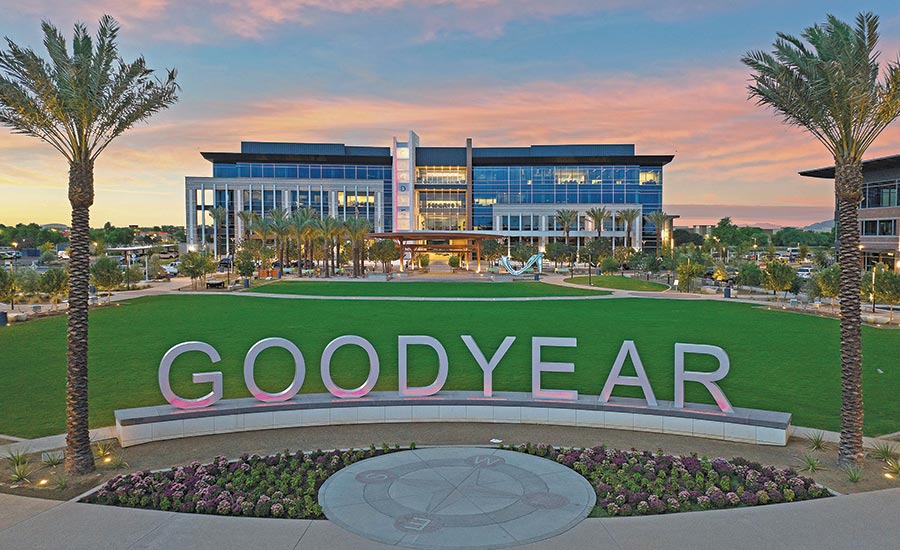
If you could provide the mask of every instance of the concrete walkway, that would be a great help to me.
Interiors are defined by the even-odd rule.
[[[900,540],[900,489],[886,490],[805,502],[726,510],[628,518],[587,519],[560,535],[521,548],[554,550],[576,548],[634,550],[663,547],[673,549],[787,550],[874,549],[897,548]],[[363,549],[397,550],[395,546],[375,543],[348,532],[329,521],[289,520],[223,517],[99,506],[74,502],[58,502],[0,494],[0,548],[45,550],[156,549],[184,548],[217,550],[235,548],[358,550]]]

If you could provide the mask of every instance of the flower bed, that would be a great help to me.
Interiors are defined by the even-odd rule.
[[[731,459],[669,455],[660,450],[656,452],[608,449],[603,446],[584,449],[557,449],[549,445],[525,445],[499,447],[547,458],[571,468],[591,482],[597,494],[597,506],[592,515],[605,516],[646,515],[710,509],[721,509],[829,497],[829,491],[792,470],[768,467],[740,458]],[[266,457],[244,455],[234,462],[219,456],[210,464],[195,463],[158,472],[141,471],[112,478],[82,501],[91,503],[191,513],[302,519],[319,519],[324,517],[317,501],[319,488],[330,475],[357,461],[400,450],[399,446],[390,447],[386,444],[379,448],[372,446],[365,450],[298,452],[286,452]]]
[[[266,457],[242,455],[237,461],[230,461],[223,457],[216,457],[212,463],[202,465],[198,462],[160,472],[141,471],[112,478],[82,501],[90,503],[191,513],[239,516],[308,519],[324,518],[317,500],[318,490],[328,477],[344,467],[360,460],[400,450],[400,446],[376,448],[373,444],[369,449],[344,451],[286,452]]]
[[[606,516],[646,515],[710,509],[719,509],[816,499],[830,496],[829,491],[792,470],[765,466],[740,458],[731,459],[668,455],[659,450],[655,453],[644,451],[626,451],[606,448],[602,446],[584,449],[556,449],[547,445],[528,444],[504,448],[548,458],[573,469],[589,480],[597,494],[597,506],[593,515]]]

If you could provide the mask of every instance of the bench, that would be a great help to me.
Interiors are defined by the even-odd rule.
[[[206,284],[206,288],[209,289],[215,289],[224,288],[225,286],[225,281],[219,280],[215,280],[211,281],[207,281]]]

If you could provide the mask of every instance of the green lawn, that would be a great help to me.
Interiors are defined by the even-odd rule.
[[[296,300],[228,295],[167,295],[137,299],[91,312],[90,345],[91,426],[112,425],[114,409],[164,403],[156,381],[161,356],[171,345],[191,339],[211,343],[220,353],[223,361],[213,366],[200,354],[183,355],[172,368],[173,387],[185,397],[196,397],[208,391],[208,385],[191,386],[191,372],[223,371],[225,398],[247,396],[241,369],[244,356],[253,343],[265,337],[281,336],[296,342],[305,356],[307,371],[303,392],[324,392],[318,369],[322,350],[333,337],[354,333],[372,341],[380,356],[381,374],[376,390],[396,390],[397,334],[431,334],[443,343],[451,360],[447,389],[481,389],[482,373],[459,337],[471,333],[489,358],[506,334],[519,337],[495,371],[494,390],[531,391],[530,336],[577,336],[578,348],[545,348],[543,361],[574,361],[576,372],[544,374],[544,386],[578,390],[586,394],[599,394],[623,339],[634,339],[658,399],[673,399],[673,342],[716,344],[726,349],[731,358],[731,372],[721,385],[735,406],[793,412],[795,424],[833,430],[839,427],[840,385],[837,320],[755,308],[741,303],[653,299],[619,299],[572,301],[476,302],[401,302]],[[0,328],[0,432],[28,438],[64,432],[65,317],[56,317]],[[875,435],[900,430],[900,369],[896,360],[900,331],[863,327],[866,434]],[[267,391],[280,391],[293,376],[287,351],[272,349],[261,354],[256,368],[258,384]],[[336,353],[333,363],[334,380],[345,387],[358,387],[368,371],[363,350],[347,346]],[[411,385],[429,383],[436,369],[434,354],[427,349],[412,348],[409,360],[425,365],[411,372]],[[710,398],[699,384],[686,385],[687,401],[711,402]],[[637,388],[618,388],[615,395],[638,397]],[[704,357],[690,358],[688,368],[705,368]]]
[[[605,291],[589,288],[574,288],[538,282],[521,281],[512,283],[468,282],[338,282],[315,280],[289,280],[268,283],[253,287],[249,292],[325,296],[361,296],[384,297],[390,296],[409,297],[453,297],[476,298],[598,295],[609,294]]]
[[[590,277],[592,286],[609,289],[637,291],[663,291],[670,288],[664,284],[616,275],[600,275]],[[566,282],[588,286],[589,282],[589,276],[580,276],[566,279]]]

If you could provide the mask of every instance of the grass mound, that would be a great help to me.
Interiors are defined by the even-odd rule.
[[[638,278],[626,277],[618,275],[601,275],[590,277],[591,286],[608,289],[635,291],[660,292],[670,288],[665,284],[643,280]],[[587,286],[589,283],[589,276],[580,276],[566,279],[565,282]]]

